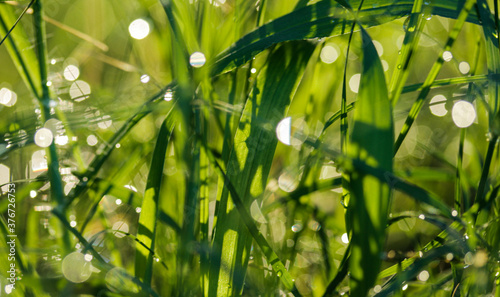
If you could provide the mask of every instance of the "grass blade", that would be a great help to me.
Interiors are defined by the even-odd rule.
[[[394,153],[397,152],[410,129],[414,121],[418,115],[429,92],[432,85],[440,71],[444,62],[443,53],[450,50],[453,44],[457,38],[475,2],[474,0],[467,0],[460,12],[456,22],[448,37],[445,47],[441,51],[437,60],[434,64],[427,77],[416,100],[413,105],[397,139],[394,148]]]
[[[392,155],[393,129],[392,110],[388,95],[383,68],[372,40],[363,28],[361,28],[364,54],[362,63],[363,67],[360,84],[360,90],[354,114],[354,122],[347,152],[348,156],[356,160],[362,160],[369,165],[379,167],[388,172],[392,172]],[[349,188],[350,192],[350,199],[347,211],[352,230],[350,265],[351,277],[350,287],[352,296],[365,296],[374,283],[381,264],[380,254],[383,248],[388,210],[391,193],[388,185],[372,176],[356,172],[350,174]]]
[[[297,42],[282,45],[270,55],[269,62],[266,69],[262,70],[250,99],[246,103],[234,141],[234,147],[229,159],[227,170],[227,175],[238,191],[239,196],[246,207],[263,193],[269,172],[277,142],[274,132],[274,128],[284,115],[296,89],[302,73],[315,47],[310,42]],[[213,256],[210,269],[209,296],[230,296],[241,293],[248,260],[252,237],[248,232],[244,223],[240,219],[232,202],[228,199],[229,193],[226,188],[221,193],[213,246]],[[227,267],[222,266],[223,262]]]
[[[145,245],[148,246],[150,251],[154,251],[155,245],[155,235],[157,223],[159,215],[159,198],[166,152],[172,132],[174,124],[173,114],[171,111],[163,122],[158,135],[152,159],[141,210],[141,214],[139,220],[137,239]],[[153,266],[153,254],[151,253],[141,245],[137,245],[135,264],[135,275],[150,287],[151,283]]]
[[[261,249],[269,263],[271,263],[273,269],[279,277],[284,286],[289,290],[292,291],[295,296],[300,296],[300,294],[295,287],[293,279],[282,262],[269,244],[258,228],[239,195],[235,187],[219,164],[215,159],[212,154],[209,154],[219,173],[224,179],[225,186],[226,186],[231,194],[232,200],[241,218],[247,229]]]
[[[216,75],[230,70],[242,65],[267,48],[274,44],[285,41],[341,35],[345,33],[345,26],[351,25],[353,20],[353,14],[333,0],[323,0],[296,10],[290,13],[256,29],[239,40],[232,46],[216,57],[213,66],[212,75]],[[410,14],[413,6],[413,0],[396,1],[391,0],[379,1],[371,0],[365,2],[365,7],[369,7],[358,12],[358,19],[364,27],[368,27],[382,24]],[[442,0],[434,4],[432,14],[453,18],[457,18],[457,6],[461,4],[451,0]],[[474,23],[478,23],[477,15],[471,14],[467,20]],[[355,0],[350,3],[352,7],[357,7],[362,0]]]

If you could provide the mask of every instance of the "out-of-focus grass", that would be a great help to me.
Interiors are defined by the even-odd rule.
[[[26,13],[0,47],[0,181],[4,195],[0,201],[1,220],[0,291],[16,296],[366,296],[450,296],[500,296],[499,274],[498,139],[500,132],[500,115],[498,111],[499,43],[498,2],[482,0],[388,1],[250,1],[234,0],[160,1],[36,0],[28,10],[29,1],[0,1],[0,38],[4,37],[25,9]],[[6,243],[9,233],[7,193],[13,183],[16,191],[16,259],[10,262]],[[16,289],[5,286],[10,263],[16,263]],[[45,149],[36,132],[47,127],[53,137]],[[144,27],[128,27],[140,18]],[[131,38],[136,33],[144,34],[143,38]]]

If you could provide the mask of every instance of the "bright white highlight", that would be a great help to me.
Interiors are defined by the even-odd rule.
[[[68,65],[64,70],[63,74],[64,78],[68,81],[74,81],[79,77],[80,73],[79,69],[77,66],[73,65]]]
[[[0,103],[6,106],[13,106],[17,101],[17,97],[16,93],[6,88],[1,88],[0,91]]]
[[[286,117],[288,118],[285,118],[279,122],[276,128],[276,134],[279,141],[286,145],[291,145],[291,117]]]
[[[51,130],[46,128],[41,128],[35,133],[34,140],[35,144],[39,146],[40,147],[49,147],[52,143],[53,139],[53,135]]]
[[[446,104],[447,99],[445,96],[441,95],[437,95],[432,98],[430,102],[429,107],[430,110],[433,115],[441,117],[447,114],[447,111],[445,107],[445,102]]]
[[[355,74],[350,78],[349,82],[349,86],[353,93],[358,93],[359,87],[360,82],[361,74],[357,73],[359,74]]]
[[[330,64],[336,61],[339,55],[337,50],[334,46],[330,45],[325,45],[321,51],[320,56],[320,58],[323,63]]]
[[[135,19],[129,26],[129,32],[132,38],[139,40],[141,40],[148,36],[150,32],[150,28],[148,22],[142,19]]]
[[[455,103],[452,110],[452,118],[456,126],[460,128],[465,128],[471,126],[474,121],[476,117],[476,112],[474,107],[472,103],[465,101],[462,100]]]
[[[443,53],[443,57],[444,61],[448,62],[452,60],[453,59],[453,55],[450,51],[446,51]]]
[[[206,59],[204,54],[200,52],[194,52],[190,57],[190,58],[189,62],[192,67],[199,68],[203,66],[206,62]]]

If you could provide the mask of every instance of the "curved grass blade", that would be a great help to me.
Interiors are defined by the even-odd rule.
[[[380,256],[385,239],[385,231],[391,192],[390,186],[374,177],[356,170],[350,172],[349,181],[350,200],[346,215],[350,223],[351,229],[350,281],[351,295],[356,296],[365,296],[376,281],[376,272],[380,270],[381,260]],[[389,99],[383,68],[373,42],[365,30],[361,28],[363,44],[363,66],[357,103],[354,112],[354,123],[346,154],[354,160],[361,160],[369,165],[381,168],[387,172],[392,173],[392,158],[393,128],[392,109]]]
[[[29,40],[28,36],[24,29],[22,24],[18,24],[15,29],[9,34],[4,43],[19,74],[34,97],[38,99],[41,95],[41,88],[36,82],[40,82],[40,74],[37,67],[38,63],[35,53]],[[16,20],[14,17],[14,8],[10,5],[0,4],[0,34],[3,36],[7,36],[9,30]]]
[[[246,207],[263,193],[272,162],[277,142],[273,129],[284,116],[299,82],[306,65],[314,49],[314,45],[308,42],[303,41],[284,44],[271,54],[267,68],[261,71],[254,88],[251,97],[246,104],[235,137],[233,150],[230,155],[227,170],[227,176],[236,188],[241,199]],[[230,296],[241,293],[249,256],[252,238],[245,225],[239,218],[237,211],[229,197],[229,192],[226,187],[219,194],[220,200],[213,242],[214,247],[210,267],[209,296]],[[229,266],[224,267],[222,262]]]
[[[145,249],[143,245],[137,245],[136,251],[135,268],[135,276],[142,280],[146,285],[151,286],[154,255],[148,251],[154,251],[155,247],[155,236],[159,212],[159,198],[166,152],[172,134],[174,123],[173,112],[170,112],[163,122],[158,135],[153,155],[147,180],[146,187],[140,214],[138,228],[137,239],[150,249]]]
[[[340,35],[345,33],[345,27],[353,23],[353,13],[333,0],[323,0],[296,10],[284,16],[274,20],[256,29],[239,40],[233,45],[215,58],[213,64],[212,75],[217,75],[235,68],[245,63],[270,46],[285,41],[305,39]],[[365,7],[369,7],[358,12],[358,20],[364,27],[368,27],[382,24],[407,15],[411,13],[414,0],[397,1],[391,0],[379,1],[371,0],[365,2]],[[457,18],[457,8],[462,2],[453,0],[442,0],[433,4],[432,14],[453,18]],[[477,24],[479,20],[475,14],[471,14],[467,20]],[[350,1],[351,7],[358,7],[361,0]]]

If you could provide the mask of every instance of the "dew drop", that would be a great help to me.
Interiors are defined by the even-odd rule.
[[[206,62],[206,59],[204,54],[200,52],[193,52],[195,53],[191,54],[189,62],[192,67],[199,68],[203,66]]]

